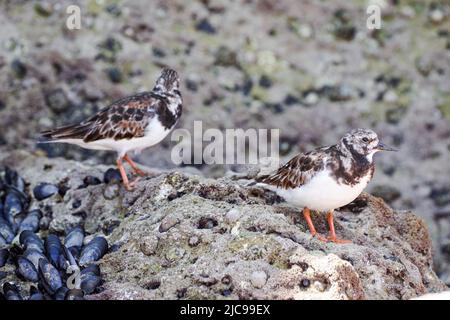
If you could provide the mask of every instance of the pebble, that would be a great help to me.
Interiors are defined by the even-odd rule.
[[[111,200],[115,198],[119,195],[120,188],[119,185],[115,184],[111,184],[106,186],[103,193],[104,198],[108,200]]]
[[[226,214],[225,217],[228,222],[233,222],[237,221],[240,217],[241,216],[241,212],[237,209],[233,208],[234,209],[230,209]]]
[[[314,288],[320,292],[321,292],[325,291],[325,287],[324,283],[323,283],[319,281],[314,281],[313,286],[314,284]]]
[[[191,236],[188,241],[188,245],[191,247],[193,247],[197,246],[200,242],[200,238],[197,236]]]
[[[433,9],[429,14],[429,18],[433,23],[437,23],[437,24],[442,22],[444,18],[444,14],[442,10],[438,9]]]
[[[114,83],[118,83],[122,82],[123,78],[123,74],[122,73],[118,68],[112,67],[113,68],[109,68],[105,71],[109,79]]]
[[[25,64],[20,60],[18,59],[14,59],[11,64],[11,67],[15,74],[18,78],[24,78],[27,73],[27,68]]]
[[[196,24],[195,28],[199,31],[209,34],[214,34],[216,33],[216,29],[212,26],[208,19],[202,19]]]
[[[47,92],[45,92],[45,96],[46,102],[50,109],[57,114],[59,114],[63,112],[68,108],[69,104],[68,98],[67,97],[65,93],[61,88],[58,88]]]
[[[250,278],[251,284],[256,288],[261,288],[266,284],[268,276],[267,275],[264,271],[255,271],[251,274]]]
[[[172,215],[168,215],[170,216],[166,216],[162,221],[159,227],[159,232],[166,232],[180,222],[178,218]]]
[[[398,97],[395,91],[393,90],[388,90],[383,96],[383,100],[388,103],[395,103],[398,99]]]
[[[318,103],[319,99],[319,97],[317,93],[313,92],[308,92],[310,93],[307,93],[303,101],[306,105],[314,105]]]
[[[172,248],[167,252],[165,256],[168,261],[171,262],[175,262],[180,260],[181,259],[182,259],[186,252],[186,250],[180,247],[175,247],[173,248]]]
[[[158,246],[159,240],[156,236],[147,236],[141,239],[140,248],[141,252],[148,256],[155,254]]]

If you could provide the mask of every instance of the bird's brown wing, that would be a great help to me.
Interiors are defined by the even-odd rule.
[[[326,151],[330,147],[325,147],[303,154],[299,154],[282,166],[275,172],[269,175],[260,177],[257,181],[284,189],[289,189],[299,187],[310,181],[318,172],[324,168],[325,163],[324,159],[326,156]]]
[[[145,129],[150,121],[155,115],[155,110],[159,103],[165,103],[158,96],[150,92],[146,92],[118,100],[88,119],[76,125],[71,125],[50,130],[41,133],[43,138],[51,140],[72,139],[81,139],[85,142],[90,142],[102,139],[110,138],[115,140],[128,139],[136,137],[143,137],[145,133]]]

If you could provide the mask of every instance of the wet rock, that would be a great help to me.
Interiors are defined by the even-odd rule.
[[[62,113],[66,111],[70,105],[70,103],[63,89],[58,88],[45,92],[45,96],[46,102],[50,109],[57,114],[58,114]]]
[[[429,196],[438,207],[442,207],[447,205],[450,204],[450,188],[448,187],[436,187],[431,189]]]
[[[11,67],[15,75],[19,78],[23,78],[26,76],[27,72],[27,68],[25,64],[20,60],[18,59],[14,59],[11,64]]]
[[[123,73],[117,68],[113,67],[111,68],[107,68],[105,71],[109,79],[114,83],[121,83],[123,80]]]
[[[270,88],[272,85],[272,80],[266,75],[264,75],[260,77],[259,81],[259,85],[264,88]]]
[[[351,20],[350,13],[344,9],[339,9],[334,13],[333,24],[333,32],[336,37],[340,39],[349,41],[353,40],[356,34],[356,28]]]
[[[41,1],[37,3],[36,3],[34,7],[36,13],[43,17],[48,17],[52,15],[54,10],[53,7],[53,6],[50,2],[46,1]]]
[[[207,34],[214,34],[216,33],[216,29],[212,26],[208,19],[205,18],[205,19],[200,20],[195,26],[195,27],[198,31],[203,32]]]
[[[238,60],[237,53],[229,48],[225,46],[220,46],[216,51],[214,55],[215,59],[214,64],[216,65],[228,67],[226,66],[233,66],[239,68],[240,64]]]
[[[386,185],[377,185],[372,188],[372,193],[374,196],[382,198],[386,202],[390,203],[400,198],[401,194],[399,190],[398,190],[394,187]]]

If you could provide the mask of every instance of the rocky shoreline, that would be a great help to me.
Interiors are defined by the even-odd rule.
[[[186,172],[175,171],[159,172],[139,182],[135,191],[127,192],[115,182],[105,183],[101,180],[108,167],[61,159],[51,159],[20,151],[1,154],[2,165],[13,166],[27,182],[27,190],[43,182],[65,188],[64,196],[57,194],[41,201],[33,200],[29,209],[40,208],[49,221],[48,229],[40,232],[61,234],[68,228],[82,224],[91,239],[95,235],[104,234],[110,244],[110,250],[99,262],[103,284],[87,299],[410,299],[427,293],[444,291],[446,287],[433,272],[431,240],[424,221],[411,212],[393,210],[382,200],[365,193],[354,202],[337,212],[337,233],[353,241],[350,245],[325,244],[311,237],[298,210],[281,202],[271,192],[247,186],[248,181],[227,178],[211,179]],[[312,217],[320,232],[326,232],[325,219],[317,214]],[[14,274],[9,273],[1,282],[15,280],[25,292],[29,284],[16,279]],[[86,176],[96,177],[101,183],[85,186]]]

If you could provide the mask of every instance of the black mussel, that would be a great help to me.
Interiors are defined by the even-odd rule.
[[[92,185],[98,185],[102,183],[100,179],[94,176],[86,176],[83,180],[84,186],[86,187]]]
[[[64,254],[60,255],[59,261],[60,269],[65,270],[70,266],[78,268],[78,265],[75,258],[72,253],[68,248],[63,245],[62,248],[63,253]]]
[[[36,287],[35,286],[31,286],[30,289],[30,293],[29,300],[45,300],[45,295]]]
[[[5,277],[6,279],[7,273],[3,271],[0,271],[0,280],[4,279]]]
[[[33,190],[34,197],[39,201],[43,200],[52,196],[57,193],[59,191],[58,187],[52,184],[46,183],[39,183]]]
[[[73,256],[74,258],[78,260],[81,252],[81,248],[73,246],[69,248],[68,249]]]
[[[21,198],[16,192],[12,191],[7,194],[5,199],[3,211],[4,211],[4,217],[7,219],[11,226],[14,226],[16,223],[16,217],[22,213],[23,213],[24,209],[24,204]]]
[[[95,264],[91,264],[87,266],[81,271],[81,274],[87,274],[89,273],[98,276],[100,276],[100,269],[99,265]]]
[[[65,295],[64,300],[84,300],[84,292],[80,289],[70,289],[72,290],[68,290]]]
[[[25,190],[25,183],[24,179],[20,177],[16,171],[9,169],[11,168],[6,167],[5,170],[5,180],[7,184],[14,187],[18,190],[22,192],[26,191]]]
[[[104,182],[108,184],[109,183],[115,183],[123,181],[120,173],[119,170],[113,168],[109,168],[104,174]]]
[[[31,231],[27,230],[25,230],[20,233],[19,240],[20,244],[26,249],[24,250],[31,249],[35,249],[39,251],[44,252],[44,244],[38,235],[37,235]]]
[[[50,263],[45,259],[40,259],[38,265],[39,282],[48,294],[52,295],[63,285],[61,277],[57,269]]]
[[[83,274],[82,272],[81,277],[81,282],[80,286],[84,293],[88,295],[93,293],[96,288],[101,284],[102,280],[100,276],[97,276],[91,273],[87,273]]]
[[[108,243],[105,238],[101,236],[97,236],[88,243],[83,249],[80,255],[79,264],[81,266],[85,266],[92,263],[97,261],[103,257],[107,253],[108,249]]]
[[[3,247],[7,245],[8,244],[7,242],[1,234],[0,235],[0,247]]]
[[[0,247],[8,246],[6,245],[8,244],[5,238],[0,234]]]
[[[64,244],[67,248],[76,247],[80,249],[82,248],[84,237],[84,231],[82,227],[78,226],[70,230],[67,234],[64,241]]]
[[[24,257],[18,257],[17,262],[17,267],[16,271],[19,277],[32,282],[37,282],[39,278],[38,277],[38,273],[36,269],[31,261]]]
[[[66,295],[66,293],[70,290],[66,287],[62,286],[54,293],[53,298],[55,300],[64,300]]]
[[[3,267],[6,263],[8,259],[9,255],[9,253],[8,249],[4,248],[2,249],[0,249],[0,267]]]
[[[49,260],[54,266],[58,268],[59,266],[59,259],[63,252],[61,242],[58,236],[54,234],[49,234],[46,239],[45,242],[45,247],[47,256]]]
[[[42,214],[41,210],[37,209],[29,212],[26,216],[21,222],[20,224],[18,233],[20,233],[25,230],[28,230],[33,232],[37,232],[39,229],[39,224],[41,217],[42,219]]]
[[[0,235],[5,239],[7,243],[11,243],[15,236],[14,232],[10,225],[6,220],[1,217],[0,218]]]
[[[5,282],[3,285],[3,292],[6,299],[7,300],[23,300],[22,296],[21,296],[19,288],[14,284],[13,283]]]
[[[44,259],[46,260],[47,259],[43,253],[44,252],[39,251],[35,249],[27,249],[23,254],[23,256],[33,263],[33,264],[38,271],[39,264],[39,260]]]

